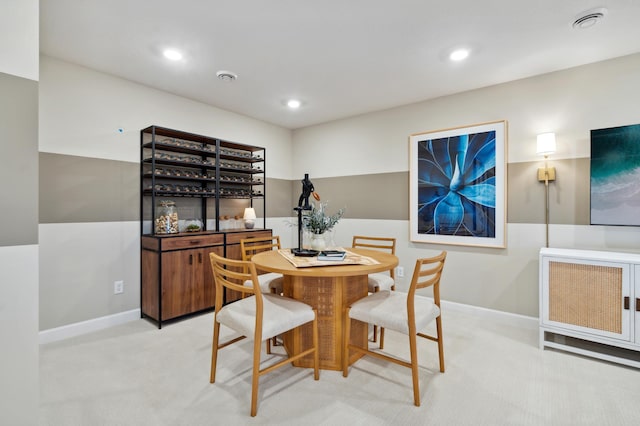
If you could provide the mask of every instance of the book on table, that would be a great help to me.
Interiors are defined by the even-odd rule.
[[[317,257],[318,260],[337,261],[344,260],[346,256],[346,252],[345,251],[335,250],[323,250],[325,251],[320,251],[320,252]]]

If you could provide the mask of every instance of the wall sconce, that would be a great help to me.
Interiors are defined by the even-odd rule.
[[[537,155],[544,155],[544,168],[538,168],[538,178],[539,182],[544,182],[545,186],[545,215],[546,237],[546,247],[549,247],[549,188],[548,186],[550,181],[555,181],[556,177],[555,168],[551,167],[548,167],[547,161],[550,154],[553,154],[556,150],[556,144],[555,133],[545,133],[537,135]]]
[[[243,217],[245,225],[245,228],[250,229],[254,228],[256,216],[256,213],[254,208],[248,207],[250,208],[245,208]]]
[[[555,168],[551,167],[552,168],[547,167],[547,160],[549,155],[555,153],[556,149],[556,144],[555,133],[546,133],[537,135],[537,155],[543,155],[545,159],[545,168],[538,168],[538,181],[547,183],[555,180]]]

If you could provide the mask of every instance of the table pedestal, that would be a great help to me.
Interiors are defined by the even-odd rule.
[[[352,303],[368,295],[367,275],[363,275],[336,277],[318,277],[285,275],[283,286],[284,295],[308,304],[318,310],[319,347],[320,369],[342,370],[342,344],[344,332],[344,309]],[[298,353],[312,346],[312,324],[308,324],[288,332],[284,336],[284,345],[288,353],[293,354]],[[361,322],[352,320],[351,327],[351,343],[365,348],[368,343],[368,326]],[[294,366],[313,368],[313,355],[294,362]],[[361,354],[351,352],[349,364],[360,358]]]

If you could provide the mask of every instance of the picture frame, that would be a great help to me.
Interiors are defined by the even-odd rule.
[[[410,150],[410,240],[414,242],[500,248],[506,248],[506,172],[507,120],[501,120],[420,133],[414,133],[409,136]]]
[[[590,224],[608,226],[640,226],[640,217],[637,212],[640,204],[640,193],[638,189],[638,179],[640,175],[640,124],[621,126],[590,130]]]

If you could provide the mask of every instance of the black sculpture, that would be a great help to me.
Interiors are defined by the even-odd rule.
[[[298,245],[297,249],[292,249],[292,253],[296,256],[303,256],[310,257],[318,255],[318,251],[314,250],[307,250],[302,248],[302,237],[303,233],[302,214],[303,210],[311,210],[312,208],[309,204],[309,197],[312,196],[315,200],[320,201],[320,196],[315,191],[312,183],[309,178],[309,174],[305,174],[304,178],[302,181],[302,192],[299,198],[298,206],[293,208],[298,214]]]

